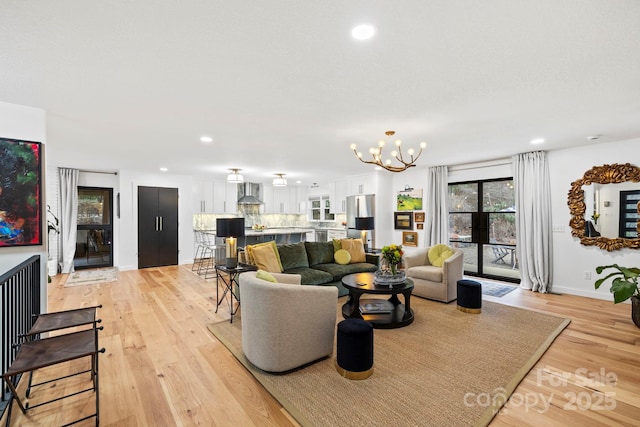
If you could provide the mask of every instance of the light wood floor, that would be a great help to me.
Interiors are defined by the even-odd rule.
[[[207,323],[228,319],[228,305],[222,305],[215,315],[215,281],[202,279],[190,271],[190,265],[120,272],[118,281],[106,284],[62,287],[67,275],[57,275],[49,286],[49,312],[100,304],[99,316],[103,319],[100,345],[107,349],[100,357],[101,426],[289,426],[296,425],[280,406],[206,329]],[[640,418],[640,330],[630,321],[630,305],[615,305],[611,302],[567,295],[537,294],[519,289],[501,298],[486,297],[497,302],[565,316],[573,320],[516,390],[511,400],[492,422],[491,426],[568,426],[637,425]],[[24,417],[14,403],[12,426],[40,426],[59,425],[91,412],[94,402],[92,394],[85,394],[32,410]],[[59,393],[84,381],[81,377],[33,392],[33,401],[41,394]],[[64,368],[66,372],[78,367],[77,363]],[[78,425],[94,425],[87,422]]]

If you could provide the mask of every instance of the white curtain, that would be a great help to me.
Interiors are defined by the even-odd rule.
[[[59,193],[60,218],[59,262],[62,267],[62,273],[69,273],[74,271],[74,266],[73,262],[75,253],[77,232],[77,217],[78,195],[77,189],[79,170],[66,168],[58,168],[60,190]]]
[[[539,151],[516,155],[512,157],[514,173],[516,216],[517,247],[516,251],[522,280],[521,287],[543,293],[548,292],[552,281],[552,236],[550,182],[548,164],[545,152]]]
[[[435,167],[430,167],[427,183],[426,211],[425,226],[426,227],[425,240],[427,246],[431,246],[441,243],[448,244],[449,237],[448,232],[448,166],[437,166]]]

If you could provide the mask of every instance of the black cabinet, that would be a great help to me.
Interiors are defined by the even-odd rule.
[[[142,268],[173,265],[178,265],[178,188],[143,187],[139,185],[138,190],[138,268]]]

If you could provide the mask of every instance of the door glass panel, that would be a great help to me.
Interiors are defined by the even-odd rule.
[[[483,201],[482,208],[483,212],[503,212],[507,211],[511,212],[515,212],[515,194],[512,180],[505,180],[501,181],[491,181],[483,183]]]
[[[78,214],[77,221],[78,225],[84,225],[111,224],[110,213],[111,215],[110,196],[111,192],[110,189],[79,189],[78,194]]]
[[[489,233],[490,243],[498,243],[510,245],[516,245],[516,240],[515,217],[515,212],[511,213],[491,213],[489,216]]]

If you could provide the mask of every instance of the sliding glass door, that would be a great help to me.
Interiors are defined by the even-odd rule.
[[[78,205],[76,250],[74,258],[74,265],[76,269],[113,266],[113,228],[112,224],[113,212],[113,190],[108,188],[78,187]]]
[[[509,179],[478,181],[449,184],[449,225],[450,245],[464,250],[465,274],[511,281],[519,281],[520,277],[516,255],[515,202],[513,180]]]

